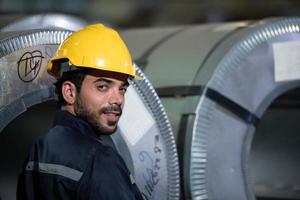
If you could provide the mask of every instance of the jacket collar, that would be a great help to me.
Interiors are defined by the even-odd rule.
[[[66,126],[77,129],[78,130],[83,134],[94,138],[95,139],[99,140],[100,139],[97,135],[95,130],[94,129],[89,123],[82,119],[66,111],[58,110],[55,114],[53,124],[53,126],[59,125],[64,126]]]

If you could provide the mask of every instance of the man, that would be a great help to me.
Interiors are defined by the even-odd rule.
[[[57,78],[56,87],[61,108],[55,115],[54,124],[47,134],[39,138],[33,146],[25,163],[24,168],[18,179],[17,199],[44,200],[68,199],[89,200],[139,200],[143,199],[132,177],[123,160],[115,150],[101,141],[99,135],[108,135],[114,133],[124,105],[124,95],[129,84],[127,79],[137,78],[128,49],[116,31],[100,24],[88,26],[72,34],[61,44],[53,58],[48,62],[48,72]]]

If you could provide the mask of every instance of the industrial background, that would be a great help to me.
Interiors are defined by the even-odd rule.
[[[52,79],[46,74],[46,62],[51,56],[61,41],[75,30],[92,23],[103,23],[119,30],[130,50],[134,61],[139,68],[138,74],[145,77],[145,81],[133,82],[128,92],[126,108],[123,114],[132,121],[121,120],[118,132],[105,140],[120,152],[146,199],[159,200],[293,200],[300,199],[300,131],[300,75],[298,70],[300,54],[300,1],[296,0],[142,0],[49,0],[42,1],[26,0],[0,0],[0,167],[0,200],[15,199],[16,179],[27,151],[33,141],[50,127],[56,105]],[[30,59],[31,67],[27,66]]]
[[[156,26],[186,24],[196,24],[210,22],[218,22],[257,19],[261,19],[266,17],[283,16],[299,16],[300,2],[296,0],[264,0],[262,1],[256,0],[187,0],[183,1],[179,0],[91,0],[50,0],[44,1],[40,0],[36,1],[32,0],[1,0],[0,5],[1,21],[7,18],[13,19],[14,17],[40,13],[59,12],[76,15],[84,18],[90,21],[100,21],[108,23],[121,28],[134,27]]]

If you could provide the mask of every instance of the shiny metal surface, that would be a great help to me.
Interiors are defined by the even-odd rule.
[[[274,82],[275,63],[273,44],[289,41],[296,42],[300,40],[299,28],[300,18],[278,18],[265,20],[231,23],[200,25],[181,27],[149,29],[140,29],[124,31],[123,36],[133,54],[134,59],[139,60],[144,51],[149,53],[143,59],[145,64],[143,70],[158,91],[166,91],[170,90],[174,91],[173,96],[167,96],[167,91],[159,94],[170,118],[173,126],[181,159],[181,169],[185,199],[193,199],[206,200],[217,199],[246,200],[258,197],[283,198],[291,198],[286,195],[288,191],[294,194],[293,198],[298,198],[299,193],[290,184],[297,188],[299,182],[296,174],[293,181],[283,180],[282,188],[288,188],[282,193],[271,193],[272,183],[267,193],[262,194],[254,188],[259,178],[258,169],[250,170],[250,153],[256,151],[257,144],[252,147],[252,141],[256,134],[260,134],[255,125],[247,121],[247,116],[238,116],[232,107],[224,107],[225,98],[246,111],[248,116],[261,118],[267,109],[278,96],[292,89],[300,87],[299,79],[282,82]],[[193,91],[186,95],[179,88],[199,88],[199,92]],[[296,171],[281,171],[283,177],[287,179]],[[162,39],[171,32],[180,29],[184,29],[168,39]],[[265,174],[266,180],[272,182],[273,173]],[[211,91],[218,93],[221,99],[210,97]],[[296,165],[300,167],[297,162],[290,161],[290,165]],[[279,134],[274,134],[274,142]],[[283,151],[289,151],[283,147]],[[280,160],[276,163],[280,166]],[[145,35],[146,31],[151,34]],[[261,119],[260,123],[265,123]]]
[[[36,29],[56,28],[68,30],[73,31],[75,31],[87,25],[87,22],[81,18],[70,15],[64,14],[58,14],[51,13],[47,14],[38,14],[21,18],[13,21],[1,28],[0,31],[8,32],[15,31],[20,31]]]
[[[245,30],[239,35],[239,39],[233,36],[231,40],[237,41],[225,54],[219,54],[216,49],[216,56],[212,56],[207,60],[207,64],[216,59],[220,61],[216,66],[215,72],[207,83],[207,87],[215,89],[233,101],[237,102],[256,116],[261,117],[271,103],[281,94],[291,89],[299,87],[300,81],[274,82],[274,58],[272,55],[274,43],[289,41],[296,41],[300,39],[299,33],[299,26],[300,20],[297,18],[279,19],[261,21]],[[200,153],[205,149],[210,152],[205,157],[206,162],[211,164],[206,169],[205,178],[211,181],[204,187],[209,188],[213,187],[215,192],[207,192],[207,196],[213,199],[221,199],[225,196],[231,199],[254,199],[255,197],[251,183],[250,178],[249,158],[251,149],[251,142],[255,132],[255,128],[252,124],[247,124],[208,98],[202,95],[198,105],[197,113],[200,113],[195,121],[194,138],[209,138],[204,144],[210,146],[209,149],[199,146],[196,141],[190,150],[196,154],[191,156],[191,176],[198,173],[195,166],[204,167],[198,163]],[[196,194],[195,192],[200,189],[199,184],[200,180],[194,180],[192,190]],[[240,191],[229,194],[225,191]],[[227,43],[232,43],[228,38]],[[232,184],[227,184],[229,179]],[[266,176],[272,176],[275,174],[269,174]],[[216,145],[218,148],[211,148]],[[204,68],[209,66],[204,64]],[[225,157],[223,152],[227,152]],[[223,44],[226,45],[226,40]]]

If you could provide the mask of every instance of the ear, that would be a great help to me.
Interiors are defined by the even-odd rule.
[[[68,105],[73,105],[75,103],[76,97],[77,92],[76,89],[75,85],[71,82],[69,81],[65,81],[62,86],[62,95],[65,100],[66,101]]]

